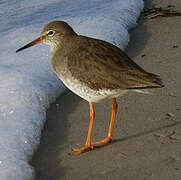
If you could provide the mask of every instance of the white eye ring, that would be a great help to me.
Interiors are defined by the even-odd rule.
[[[49,30],[47,33],[48,36],[53,36],[55,32],[53,30]]]

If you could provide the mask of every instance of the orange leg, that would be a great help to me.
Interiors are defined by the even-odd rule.
[[[94,121],[95,115],[94,108],[92,102],[89,102],[90,112],[90,120],[88,134],[86,142],[84,147],[78,149],[74,149],[72,150],[78,154],[80,154],[86,151],[92,150],[93,148],[92,144],[91,143],[91,137],[92,129]]]
[[[111,120],[110,122],[108,134],[106,138],[102,140],[97,142],[93,142],[92,145],[98,146],[100,146],[98,147],[103,146],[111,142],[113,139],[112,135],[113,133],[114,124],[117,111],[117,107],[118,107],[116,100],[116,98],[113,98],[112,101],[112,111]]]

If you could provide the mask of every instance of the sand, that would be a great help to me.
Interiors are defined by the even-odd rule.
[[[151,19],[146,19],[141,16],[137,27],[131,31],[131,40],[126,51],[131,58],[149,72],[155,73],[160,75],[164,81],[165,87],[161,89],[154,89],[152,95],[140,94],[128,94],[117,99],[119,104],[119,108],[114,131],[115,142],[109,145],[81,155],[75,156],[69,155],[72,148],[79,147],[84,145],[87,134],[89,119],[89,112],[88,103],[69,91],[57,99],[47,112],[47,120],[42,135],[40,147],[35,154],[31,163],[35,170],[36,176],[36,180],[52,180],[77,179],[81,180],[86,179],[90,180],[94,179],[119,180],[181,180],[181,79],[181,17],[175,17]],[[111,110],[111,99],[95,105],[96,116],[92,139],[99,140],[106,136]],[[181,9],[181,1],[175,0],[170,1],[168,0],[145,0],[146,7],[151,7],[154,3],[158,8],[159,6],[166,7],[169,5],[175,5],[177,9]]]

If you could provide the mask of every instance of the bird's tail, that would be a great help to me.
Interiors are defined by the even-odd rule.
[[[162,80],[160,77],[160,76],[150,73],[149,72],[150,85],[153,87],[158,87],[159,88],[164,87]]]

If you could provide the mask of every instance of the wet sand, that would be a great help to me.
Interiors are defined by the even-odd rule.
[[[151,19],[144,19],[142,15],[136,28],[131,30],[131,39],[126,52],[132,59],[146,70],[153,73],[158,74],[162,77],[165,87],[161,89],[154,89],[152,95],[140,94],[134,93],[125,95],[117,99],[119,104],[114,133],[115,141],[111,144],[93,151],[76,156],[69,156],[72,148],[83,146],[86,139],[89,121],[89,110],[88,103],[69,91],[57,99],[47,112],[47,120],[42,135],[40,147],[35,154],[31,163],[35,170],[36,176],[35,180],[73,180],[77,179],[81,180],[85,179],[91,180],[95,179],[114,180],[181,180],[181,17],[175,17]],[[95,105],[96,116],[92,139],[99,140],[106,136],[109,121],[111,113],[111,99]],[[166,7],[172,4],[181,10],[181,1],[175,0],[171,1],[167,0],[145,0],[145,7],[151,7],[154,3],[158,8],[159,6]]]

